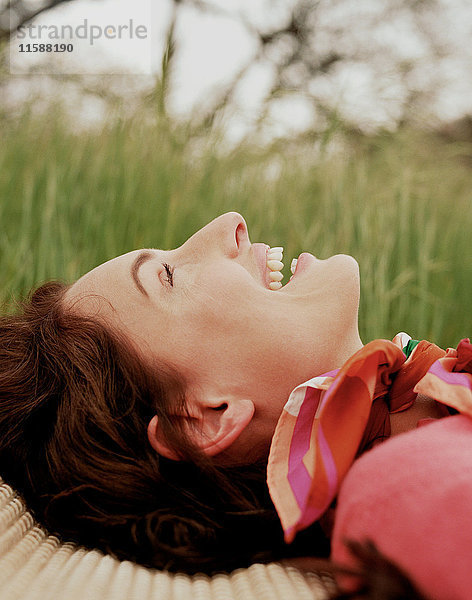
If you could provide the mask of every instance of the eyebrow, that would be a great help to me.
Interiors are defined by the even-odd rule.
[[[154,257],[153,253],[147,251],[143,251],[137,255],[131,266],[130,273],[133,280],[137,288],[144,296],[148,297],[148,294],[146,290],[139,279],[138,272],[141,266],[146,262]]]

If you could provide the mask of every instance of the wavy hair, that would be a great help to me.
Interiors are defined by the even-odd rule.
[[[21,304],[19,314],[0,317],[0,475],[20,492],[35,517],[49,532],[88,548],[97,548],[120,559],[131,560],[145,566],[192,572],[226,570],[297,553],[294,547],[289,553],[283,543],[281,530],[265,484],[265,464],[228,468],[218,467],[191,445],[184,433],[182,420],[175,416],[175,406],[185,408],[185,390],[177,374],[164,365],[156,367],[144,364],[125,337],[93,318],[75,314],[65,308],[63,297],[69,286],[59,281],[43,284]],[[147,425],[154,414],[158,415],[165,436],[186,460],[180,462],[170,461],[158,455],[147,440]],[[318,534],[310,541],[310,553],[326,554],[325,537]]]

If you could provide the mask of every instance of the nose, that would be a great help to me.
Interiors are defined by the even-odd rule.
[[[246,249],[250,246],[250,242],[246,223],[242,215],[236,212],[228,212],[216,218],[189,238],[182,248],[190,251],[207,254],[210,252],[222,253],[230,258],[236,258],[242,250]]]

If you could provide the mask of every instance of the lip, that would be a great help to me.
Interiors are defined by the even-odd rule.
[[[267,267],[267,253],[269,249],[269,246],[263,243],[254,243],[250,246],[253,253],[261,275],[262,282],[265,287],[269,288],[269,270]]]
[[[298,256],[295,271],[291,276],[289,282],[282,287],[285,288],[290,287],[295,277],[299,276],[303,272],[309,268],[309,266],[320,261],[315,256],[307,252],[303,252]]]
[[[306,252],[302,252],[298,257],[295,272],[293,275],[293,277],[307,269],[310,265],[319,261],[316,257],[310,253]]]

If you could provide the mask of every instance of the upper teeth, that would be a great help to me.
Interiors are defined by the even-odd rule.
[[[267,266],[270,271],[269,276],[270,279],[269,288],[274,291],[280,289],[282,286],[283,273],[282,275],[281,271],[284,265],[282,261],[283,259],[283,247],[274,247],[268,249],[266,262]],[[293,275],[295,272],[297,263],[297,259],[294,258],[291,263],[290,269]]]
[[[282,261],[283,257],[283,247],[273,247],[268,250],[267,257],[267,266],[270,270],[269,277],[270,279],[269,288],[274,291],[280,289],[282,286],[281,280],[283,279],[283,275],[281,271],[284,265]]]

